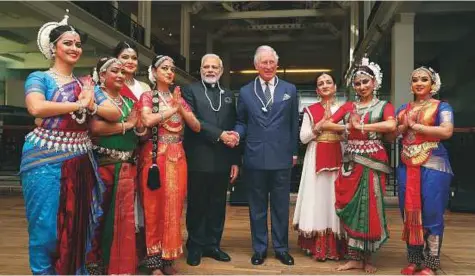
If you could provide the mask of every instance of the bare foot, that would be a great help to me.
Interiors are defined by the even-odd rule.
[[[342,271],[354,269],[362,269],[364,266],[362,261],[357,261],[351,260],[342,265],[338,266],[336,270],[338,271]]]
[[[165,276],[166,275],[174,275],[178,273],[176,269],[171,265],[167,265],[162,268],[162,271]]]
[[[163,275],[163,274],[160,269],[157,269],[152,271],[152,275]]]
[[[374,274],[377,270],[377,268],[370,263],[366,263],[364,267],[365,272],[369,274]]]

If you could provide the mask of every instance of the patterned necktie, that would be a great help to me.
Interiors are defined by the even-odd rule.
[[[265,89],[264,93],[265,99],[266,99],[265,104],[268,104],[267,108],[271,109],[272,103],[273,102],[272,99],[272,95],[269,87],[269,83],[267,82],[265,82]]]

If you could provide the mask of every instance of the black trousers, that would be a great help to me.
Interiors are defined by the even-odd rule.
[[[188,196],[186,220],[186,224],[188,235],[188,239],[186,245],[188,251],[201,251],[220,247],[221,240],[224,227],[226,207],[226,198],[229,181],[230,180],[229,173],[220,173],[194,172],[190,171],[188,175]]]

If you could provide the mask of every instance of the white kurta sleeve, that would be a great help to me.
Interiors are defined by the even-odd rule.
[[[312,140],[316,138],[316,136],[313,132],[312,130],[313,126],[309,116],[305,111],[304,115],[301,128],[300,131],[300,139],[303,144],[306,144]]]

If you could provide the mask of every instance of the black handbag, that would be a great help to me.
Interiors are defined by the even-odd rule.
[[[157,164],[158,148],[158,125],[152,127],[152,164],[148,172],[148,178],[147,185],[150,190],[156,190],[161,187],[160,178],[160,173],[159,168]],[[153,105],[152,109],[152,113],[157,114],[159,111],[159,98],[158,91],[154,90],[152,93],[152,101]]]

